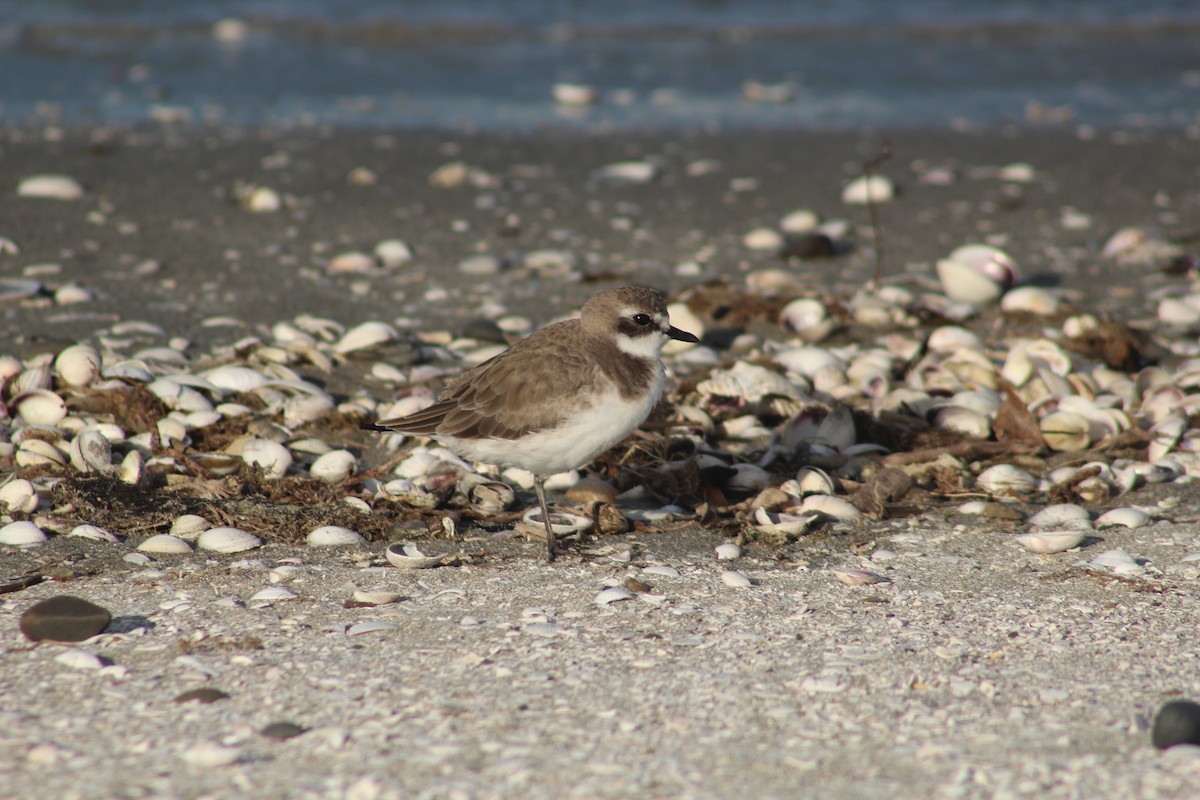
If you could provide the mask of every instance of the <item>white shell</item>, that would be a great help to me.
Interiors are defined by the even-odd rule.
[[[101,360],[99,353],[94,347],[84,344],[78,344],[67,347],[59,353],[55,360],[55,368],[61,381],[69,386],[87,386],[100,374]]]
[[[741,557],[742,553],[741,547],[735,543],[731,542],[725,542],[715,548],[715,554],[718,560],[723,561],[730,561],[735,560]]]
[[[648,183],[658,175],[658,167],[650,162],[642,161],[627,161],[609,164],[596,170],[595,175],[599,179],[607,181],[633,183]]]
[[[70,443],[69,452],[72,463],[79,471],[90,472],[104,472],[112,466],[112,445],[108,438],[99,430],[92,428],[80,431]]]
[[[1023,312],[1046,316],[1055,314],[1059,309],[1060,303],[1057,297],[1042,287],[1024,286],[1013,289],[1005,294],[1001,302],[1001,310],[1008,312]]]
[[[248,464],[261,466],[268,479],[277,479],[283,477],[293,462],[293,458],[287,448],[280,444],[271,440],[262,438],[253,438],[243,443],[241,457]]]
[[[52,174],[32,175],[22,180],[18,186],[17,191],[18,196],[63,200],[77,200],[83,197],[84,189],[78,181],[68,176]]]
[[[73,669],[88,670],[99,670],[105,666],[104,661],[96,654],[80,649],[72,648],[57,654],[53,660],[58,663]]]
[[[785,242],[782,234],[772,228],[764,227],[758,227],[745,234],[742,241],[744,246],[748,249],[758,251],[779,251]]]
[[[829,316],[825,305],[816,299],[800,298],[789,302],[780,312],[780,325],[799,334],[805,341],[816,342],[826,337],[833,329],[836,323]]]
[[[734,588],[747,588],[753,585],[752,581],[745,575],[740,572],[732,570],[726,570],[721,572],[720,577],[721,581],[727,586]]]
[[[754,513],[754,525],[755,529],[764,533],[788,537],[793,537],[804,533],[820,518],[820,514],[815,512],[803,515],[771,512],[759,507]]]
[[[835,491],[835,486],[832,479],[825,471],[815,467],[803,467],[798,470],[796,478],[796,485],[801,497],[815,494],[832,495]]]
[[[949,405],[941,408],[934,412],[933,425],[939,429],[957,432],[973,438],[985,440],[991,438],[992,428],[990,418],[972,409],[954,405]]]
[[[1128,507],[1124,507],[1111,510],[1100,516],[1096,521],[1097,527],[1120,526],[1128,528],[1137,528],[1148,523],[1151,518],[1147,513],[1139,509]]]
[[[306,542],[311,547],[327,547],[363,544],[365,540],[359,533],[344,527],[328,525],[316,528],[307,535]]]
[[[183,539],[193,539],[197,537],[203,532],[211,527],[210,523],[203,517],[195,514],[184,514],[175,519],[170,530],[171,534]]]
[[[895,195],[895,187],[892,181],[884,175],[873,174],[869,176],[864,175],[852,181],[844,187],[841,198],[844,203],[861,205],[871,202],[879,203],[891,200]]]
[[[560,82],[552,85],[552,94],[555,104],[578,107],[592,105],[596,100],[596,91],[594,87],[583,84]]]
[[[550,527],[555,536],[562,536],[577,533],[588,530],[593,526],[592,520],[586,517],[562,512],[555,512],[551,511]],[[526,511],[522,518],[523,522],[540,530],[544,531],[544,522],[542,518],[540,508],[535,506]]]
[[[1028,524],[1035,527],[1052,527],[1066,525],[1074,527],[1074,523],[1083,522],[1090,526],[1090,513],[1081,506],[1073,504],[1053,504],[1044,508],[1028,519]]]
[[[160,553],[179,554],[192,552],[192,546],[185,541],[175,536],[168,534],[158,534],[147,539],[137,547],[138,551]]]
[[[378,242],[373,250],[375,255],[384,268],[396,268],[412,260],[414,253],[410,246],[402,240],[396,239],[389,239]]]
[[[346,450],[334,450],[322,455],[314,461],[309,471],[312,477],[331,483],[338,483],[346,479],[356,468],[357,460],[353,454]]]
[[[394,566],[400,569],[422,569],[440,566],[446,563],[446,559],[442,557],[432,557],[426,556],[414,545],[410,543],[398,542],[388,546],[385,552],[387,560]]]
[[[261,186],[255,186],[242,197],[242,206],[253,213],[272,213],[278,211],[282,206],[282,200],[278,192],[269,187]]]
[[[145,387],[169,408],[186,412],[203,411],[212,411],[213,407],[211,403],[205,396],[195,389],[171,378],[157,378]]]
[[[877,573],[868,570],[856,568],[846,568],[844,569],[834,569],[830,570],[837,580],[849,586],[864,586],[890,582],[889,579]]]
[[[376,346],[395,340],[399,336],[392,326],[380,321],[365,321],[347,331],[334,346],[335,352],[343,355],[360,350]]]
[[[359,635],[376,632],[393,631],[399,628],[397,623],[385,620],[368,620],[352,624],[346,631],[346,635],[351,636]]]
[[[26,479],[13,479],[0,486],[0,511],[31,513],[39,506],[40,496],[32,482]]]
[[[40,544],[46,541],[48,537],[42,529],[34,523],[29,521],[15,521],[0,527],[0,545],[23,546],[28,546]]]
[[[379,606],[394,603],[406,596],[403,593],[383,590],[377,591],[367,591],[355,589],[352,598],[355,602]]]
[[[68,462],[67,456],[60,450],[50,443],[40,439],[29,438],[22,441],[18,447],[15,455],[15,459],[18,466],[29,467],[51,465],[65,466]]]
[[[115,543],[119,542],[119,538],[107,530],[90,524],[83,524],[75,526],[69,533],[68,536],[85,538],[100,541]]]
[[[1018,467],[1007,464],[999,464],[985,470],[976,478],[976,487],[993,494],[1022,493],[1036,491],[1038,484],[1037,479],[1028,472]]]
[[[258,608],[264,607],[276,602],[286,601],[295,599],[299,596],[286,587],[277,585],[268,587],[256,593],[250,597],[248,603],[251,607]]]
[[[1136,561],[1129,553],[1122,549],[1113,549],[1104,552],[1095,557],[1088,565],[1094,568],[1109,570],[1118,575],[1137,576],[1145,573],[1145,568]]]
[[[1064,531],[1046,531],[1018,536],[1014,538],[1020,545],[1030,552],[1042,554],[1049,554],[1063,552],[1081,544],[1087,535],[1086,531],[1076,530],[1066,530]]]
[[[818,512],[842,521],[852,521],[861,517],[863,512],[846,500],[830,495],[811,495],[803,499],[801,509],[806,512]]]
[[[820,223],[820,218],[815,212],[808,209],[797,209],[784,216],[779,223],[780,229],[788,233],[799,234],[808,232],[816,228]]]
[[[1092,426],[1089,420],[1078,414],[1068,411],[1054,411],[1040,419],[1039,426],[1047,446],[1061,452],[1078,452],[1087,449],[1092,443]]]
[[[621,587],[608,587],[600,592],[594,597],[593,601],[596,605],[605,606],[616,602],[634,599],[633,593]]]
[[[214,386],[227,391],[241,393],[249,392],[262,386],[269,381],[268,377],[260,372],[249,367],[234,365],[225,365],[199,374]]]
[[[202,549],[222,553],[236,553],[260,547],[262,543],[260,538],[238,528],[226,527],[216,527],[208,530],[201,534],[197,540],[197,546]]]
[[[40,426],[55,426],[67,416],[66,402],[57,394],[44,388],[21,393],[13,399],[12,404],[16,411],[19,418],[27,425]]]
[[[305,423],[317,420],[334,410],[336,405],[331,397],[323,392],[299,394],[288,398],[282,404],[284,426],[293,429]]]
[[[144,470],[144,459],[140,452],[136,450],[130,450],[122,460],[118,473],[121,481],[133,485],[139,484],[143,476]]]
[[[370,273],[377,269],[375,257],[359,251],[353,251],[337,255],[330,259],[328,266],[330,271],[344,273]]]

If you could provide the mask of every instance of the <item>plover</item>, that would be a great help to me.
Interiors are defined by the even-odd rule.
[[[548,560],[553,560],[557,549],[544,490],[545,477],[583,466],[624,439],[646,419],[664,391],[664,368],[659,355],[669,339],[695,343],[697,336],[671,326],[664,297],[654,289],[628,286],[599,293],[585,302],[579,318],[550,324],[450,382],[433,405],[410,416],[381,420],[367,429],[429,436],[473,461],[525,469],[535,475],[535,487],[546,532]]]

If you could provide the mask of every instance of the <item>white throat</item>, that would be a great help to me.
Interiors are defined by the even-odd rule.
[[[659,330],[652,333],[634,338],[621,334],[617,335],[616,342],[619,349],[623,352],[632,356],[640,358],[658,359],[668,339],[666,335]]]

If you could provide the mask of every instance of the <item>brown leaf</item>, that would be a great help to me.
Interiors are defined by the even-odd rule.
[[[999,387],[1005,396],[997,412],[993,428],[997,441],[1029,442],[1040,448],[1044,446],[1044,440],[1036,419],[1011,385],[1003,381]]]
[[[909,474],[899,468],[884,468],[879,471],[849,498],[852,503],[867,515],[877,518],[885,518],[888,505],[903,497],[912,488],[914,481]]]

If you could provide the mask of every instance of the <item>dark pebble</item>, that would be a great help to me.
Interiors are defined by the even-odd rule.
[[[217,689],[209,687],[203,687],[196,689],[185,691],[174,698],[174,702],[179,703],[196,702],[204,704],[209,704],[214,703],[229,697],[229,695]]]
[[[284,740],[292,738],[306,732],[308,729],[291,722],[283,721],[272,723],[264,727],[260,732],[262,736],[273,739]]]
[[[101,633],[112,619],[111,613],[106,609],[78,597],[62,594],[37,603],[25,611],[20,617],[19,628],[26,637],[33,641],[47,640],[65,642],[79,642]]]
[[[819,233],[805,233],[801,234],[787,235],[779,254],[783,258],[810,259],[827,258],[837,254],[837,249],[834,243],[827,235]]]
[[[1152,743],[1156,748],[1166,749],[1179,744],[1200,745],[1200,704],[1190,701],[1180,700],[1167,703],[1161,707],[1154,720],[1152,731]]]
[[[502,329],[492,320],[481,318],[475,318],[466,322],[461,329],[462,338],[474,339],[482,342],[507,343],[506,337]]]

